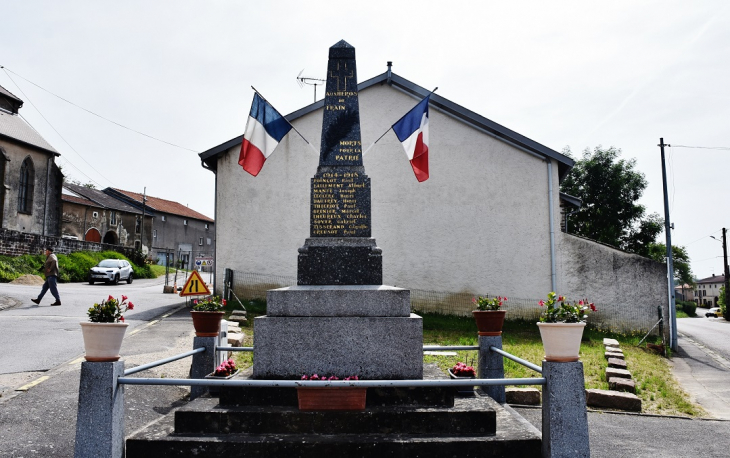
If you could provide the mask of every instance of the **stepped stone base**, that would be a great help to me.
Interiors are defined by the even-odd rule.
[[[198,398],[126,440],[126,457],[207,457],[234,456],[275,458],[337,456],[359,457],[369,456],[388,457],[415,456],[503,457],[541,457],[541,434],[517,414],[507,410],[488,397],[476,395],[456,399],[454,407],[368,407],[363,412],[301,412],[293,407],[224,407],[214,398]]]
[[[410,290],[386,285],[350,285],[346,286],[326,285],[320,285],[300,286],[302,285],[270,290],[267,293],[267,316],[273,317],[286,316],[330,317],[335,316],[406,317],[410,316]]]

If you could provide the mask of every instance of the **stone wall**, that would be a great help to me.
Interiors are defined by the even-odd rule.
[[[143,261],[138,252],[128,247],[99,243],[67,239],[59,237],[27,233],[5,229],[0,229],[0,254],[4,255],[15,256],[27,254],[42,254],[46,246],[54,246],[54,253],[59,253],[68,254],[79,251],[90,251],[99,252],[108,250],[122,253],[136,264],[140,265]]]
[[[573,299],[585,298],[596,303],[599,311],[589,318],[589,323],[599,326],[604,325],[612,329],[626,332],[648,330],[658,321],[659,315],[657,307],[661,306],[664,316],[664,331],[668,337],[668,313],[667,274],[666,265],[634,254],[629,253],[577,236],[561,233],[557,239],[558,263],[558,293]]]

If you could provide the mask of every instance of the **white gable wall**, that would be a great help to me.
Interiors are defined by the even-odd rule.
[[[372,235],[383,250],[384,283],[422,290],[499,294],[527,298],[540,298],[551,289],[549,240],[547,163],[542,159],[489,136],[431,107],[430,116],[430,179],[423,183],[417,182],[401,146],[391,131],[364,157],[365,171],[371,179],[372,203]],[[220,155],[217,170],[217,274],[222,278],[224,269],[296,277],[297,250],[309,235],[310,180],[316,171],[319,157],[292,131],[268,160],[258,178],[251,177],[238,166],[238,147]],[[416,103],[416,99],[384,84],[360,91],[360,110],[363,145],[365,149]],[[294,125],[319,150],[322,113],[318,111],[295,120]],[[559,237],[558,166],[553,163],[553,176],[556,237]]]

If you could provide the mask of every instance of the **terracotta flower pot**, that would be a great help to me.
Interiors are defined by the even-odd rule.
[[[333,410],[364,410],[366,405],[366,394],[367,388],[351,387],[297,387],[299,410],[308,411]]]
[[[197,337],[213,337],[218,336],[220,329],[220,322],[225,312],[194,311],[190,311]]]
[[[110,362],[119,360],[120,356],[119,354],[122,343],[128,324],[126,323],[103,323],[81,322],[82,333],[85,349],[85,360],[92,362]]]
[[[585,321],[577,323],[538,323],[545,352],[545,360],[553,362],[573,362],[579,360],[580,345],[584,328],[586,325]]]
[[[474,310],[473,314],[478,330],[478,335],[483,336],[501,336],[503,325],[506,313],[504,310],[488,311]]]

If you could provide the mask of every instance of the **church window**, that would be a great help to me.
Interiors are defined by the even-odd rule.
[[[21,166],[18,196],[18,212],[23,213],[31,214],[32,210],[34,185],[34,168],[31,160],[28,156],[23,162]]]

